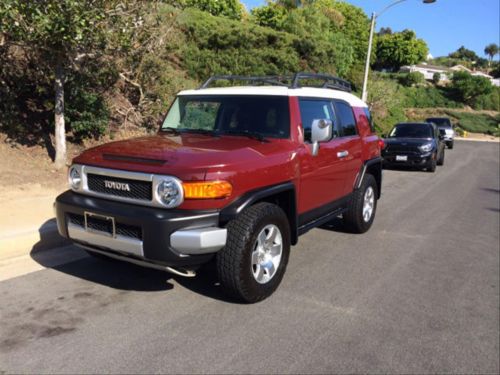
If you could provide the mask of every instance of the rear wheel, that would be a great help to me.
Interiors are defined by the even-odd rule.
[[[225,292],[238,300],[249,303],[255,303],[268,297],[277,289],[284,275],[288,261],[290,248],[290,230],[288,220],[282,209],[274,204],[266,203],[259,203],[242,212],[238,217],[228,224],[228,236],[226,246],[217,253],[216,260],[219,280]]]
[[[378,190],[375,179],[371,174],[366,174],[360,188],[354,191],[348,211],[343,214],[343,221],[346,229],[354,233],[363,233],[369,230],[374,220],[376,211]]]

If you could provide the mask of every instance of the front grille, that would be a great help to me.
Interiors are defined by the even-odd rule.
[[[392,145],[388,145],[386,149],[386,152],[404,154],[411,154],[420,153],[420,151],[417,146],[412,146]]]
[[[150,201],[152,200],[152,183],[149,181],[143,181],[104,176],[90,173],[87,176],[87,181],[89,190],[95,192],[108,195],[133,199],[137,200]],[[128,188],[124,189],[106,187],[106,181],[119,184],[114,186],[125,186]]]
[[[141,227],[129,225],[121,223],[115,222],[115,230],[117,235],[119,235],[136,239],[142,240],[142,229]],[[111,222],[101,219],[97,217],[91,217],[87,216],[87,225],[88,229],[105,233],[112,234],[113,230]],[[80,227],[85,228],[85,220],[83,215],[68,213],[68,221],[72,224]]]

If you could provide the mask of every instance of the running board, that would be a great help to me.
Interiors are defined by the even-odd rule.
[[[341,214],[347,211],[349,209],[345,208],[340,208],[338,209],[333,211],[319,218],[307,223],[303,225],[298,228],[298,234],[300,235],[304,234],[310,230],[320,226],[330,221]]]
[[[190,270],[182,270],[171,267],[149,262],[129,257],[123,256],[117,254],[99,250],[77,243],[74,244],[86,250],[106,256],[111,258],[145,267],[159,270],[171,273],[179,276],[188,277],[195,277],[197,272]]]

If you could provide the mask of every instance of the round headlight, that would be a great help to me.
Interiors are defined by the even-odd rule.
[[[428,143],[430,144],[425,144],[420,146],[420,150],[424,152],[428,152],[432,150],[433,147],[432,143]]]
[[[181,183],[177,179],[171,178],[162,178],[159,182],[156,189],[157,197],[158,201],[167,208],[171,208],[179,206],[183,201],[183,191]]]
[[[71,167],[69,171],[68,178],[70,187],[75,190],[77,190],[80,188],[81,182],[81,176],[79,172],[76,167]]]

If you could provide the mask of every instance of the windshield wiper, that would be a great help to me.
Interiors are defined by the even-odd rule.
[[[164,127],[166,128],[161,128],[161,131],[169,134],[176,135],[180,134],[179,130],[177,128],[171,127]]]
[[[221,133],[220,134],[234,135],[238,135],[245,136],[249,138],[258,140],[262,142],[270,142],[263,135],[257,132],[250,131],[246,130],[228,130]]]
[[[220,136],[219,135],[219,134],[212,130],[202,129],[195,129],[184,128],[180,129],[180,132],[193,133],[208,135],[216,137]]]

